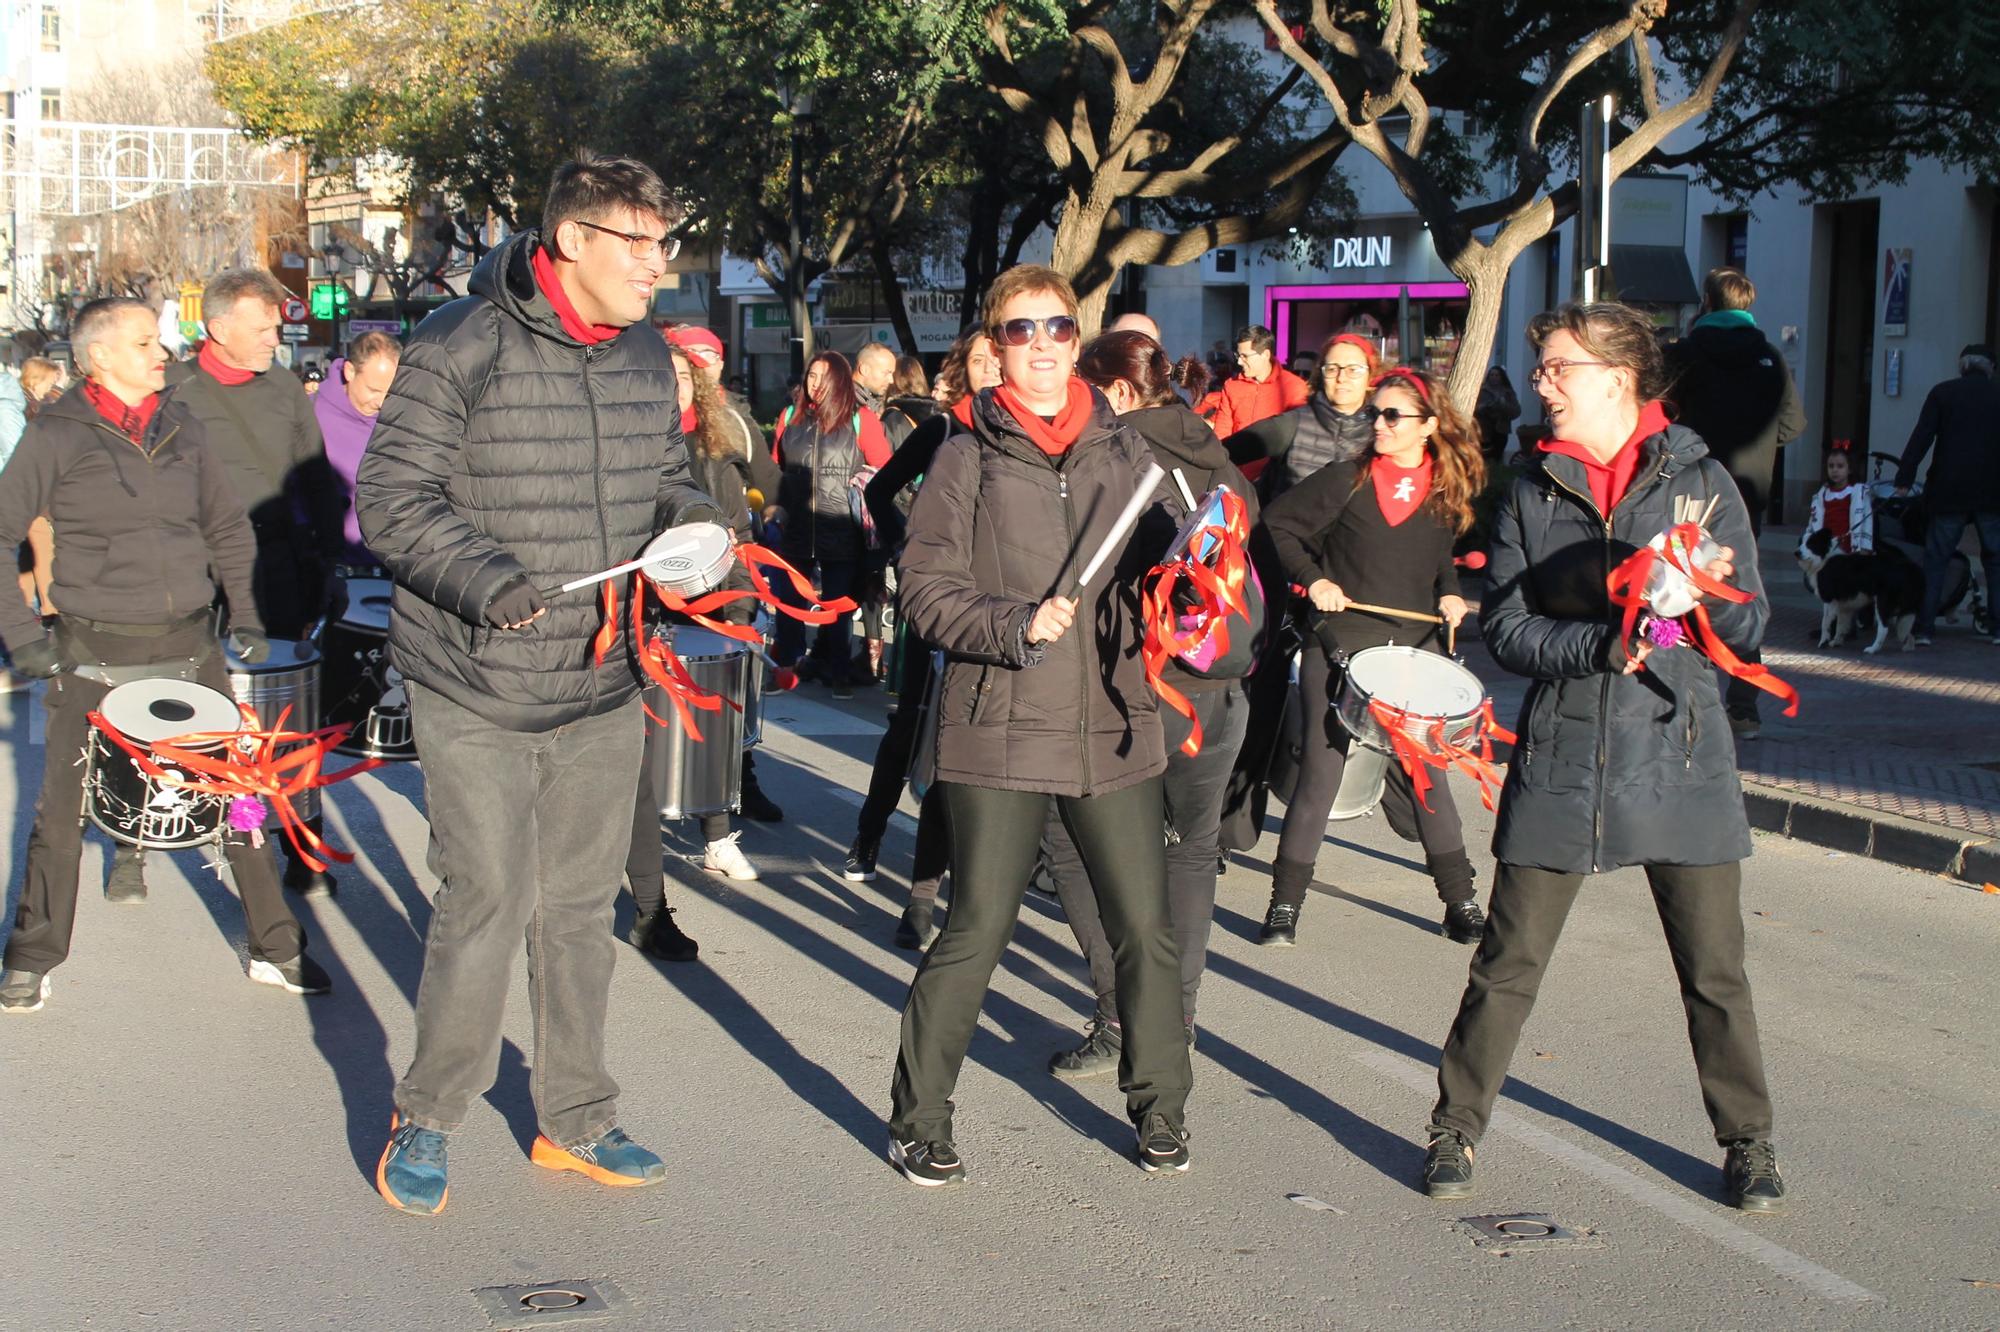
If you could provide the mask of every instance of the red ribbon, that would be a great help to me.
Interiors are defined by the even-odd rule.
[[[1492,812],[1504,781],[1493,763],[1493,740],[1497,738],[1512,745],[1518,738],[1495,721],[1491,698],[1483,700],[1478,715],[1480,726],[1477,752],[1459,745],[1447,736],[1445,718],[1405,711],[1378,699],[1370,701],[1370,711],[1389,736],[1392,752],[1410,779],[1414,795],[1427,811],[1431,809],[1426,795],[1433,784],[1426,768],[1461,771],[1477,784],[1483,806]]]
[[[1246,546],[1248,532],[1247,509],[1243,499],[1232,492],[1222,495],[1223,522],[1203,524],[1191,537],[1184,557],[1172,563],[1155,566],[1147,576],[1153,581],[1141,592],[1145,635],[1142,650],[1146,681],[1165,704],[1188,720],[1191,732],[1179,748],[1190,757],[1198,756],[1203,740],[1203,731],[1190,701],[1164,678],[1168,660],[1204,651],[1213,639],[1215,656],[1227,655],[1230,646],[1228,616],[1234,612],[1248,623],[1250,614],[1244,590],[1249,574]],[[1173,595],[1185,577],[1195,604],[1192,610],[1184,613],[1175,608]],[[1217,543],[1213,567],[1203,561],[1197,553],[1210,537]]]
[[[354,857],[325,843],[295,812],[291,800],[309,790],[329,786],[384,765],[385,759],[369,758],[331,775],[322,769],[327,755],[347,738],[352,725],[343,724],[308,733],[285,730],[291,708],[288,704],[271,730],[259,730],[257,714],[246,705],[238,704],[245,726],[238,732],[197,732],[137,746],[95,710],[87,720],[130,758],[144,774],[167,785],[225,798],[256,797],[265,800],[277,814],[280,826],[302,862],[315,872],[325,872],[328,861],[351,863]],[[206,779],[196,781],[161,767],[170,763]]]
[[[1669,528],[1661,547],[1645,546],[1619,564],[1607,578],[1607,593],[1612,604],[1622,608],[1621,641],[1632,642],[1640,612],[1646,608],[1644,593],[1655,565],[1663,561],[1683,575],[1704,595],[1734,604],[1753,602],[1754,594],[1716,580],[1694,564],[1693,552],[1705,536],[1700,525],[1689,521]],[[1785,701],[1784,716],[1797,715],[1798,692],[1759,663],[1745,663],[1735,655],[1714,631],[1705,605],[1698,602],[1681,620],[1695,647],[1723,672]]]

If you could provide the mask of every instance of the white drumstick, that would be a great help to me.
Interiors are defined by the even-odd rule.
[[[697,549],[698,543],[687,543],[664,551],[656,552],[597,573],[569,581],[550,591],[544,591],[543,596],[556,595],[599,583],[644,567],[693,552]]]
[[[1078,595],[1089,584],[1107,560],[1115,553],[1152,499],[1158,483],[1164,474],[1164,470],[1156,460],[1151,462],[1140,479],[1137,489],[1125,505],[1109,533],[1086,565],[1076,584]]]

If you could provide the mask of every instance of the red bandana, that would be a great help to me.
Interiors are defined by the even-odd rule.
[[[969,393],[950,407],[950,413],[960,424],[969,429],[973,426],[973,408],[975,397]]]
[[[680,427],[683,435],[691,441],[699,427],[698,412],[691,406],[681,413]]]
[[[1066,404],[1052,422],[1046,421],[1021,400],[1010,385],[1004,383],[994,390],[996,401],[1006,408],[1032,440],[1043,452],[1053,457],[1062,456],[1075,442],[1091,419],[1093,394],[1089,385],[1079,378],[1073,377],[1068,381]]]
[[[1665,430],[1669,423],[1660,402],[1650,401],[1643,405],[1635,432],[1610,460],[1601,462],[1580,444],[1556,440],[1546,440],[1538,446],[1542,451],[1575,459],[1583,465],[1592,494],[1601,515],[1608,516],[1626,494],[1639,463],[1641,451],[1637,446],[1644,440]]]
[[[597,345],[615,338],[624,331],[622,327],[584,323],[561,284],[552,260],[545,248],[538,245],[532,251],[531,265],[536,284],[555,310],[565,332],[586,346]]]
[[[135,445],[142,447],[147,428],[157,409],[159,401],[159,393],[151,393],[137,406],[130,406],[94,381],[85,380],[82,391],[85,397],[103,418]]]
[[[1375,456],[1368,466],[1378,504],[1390,527],[1401,526],[1430,496],[1434,461],[1427,450],[1422,461],[1416,468],[1402,468],[1383,456]]]
[[[236,387],[247,383],[254,378],[256,372],[235,368],[222,361],[214,343],[211,339],[204,343],[198,354],[197,360],[198,366],[225,387]]]

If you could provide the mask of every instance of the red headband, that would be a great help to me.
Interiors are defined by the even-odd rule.
[[[1335,336],[1326,346],[1329,353],[1332,347],[1344,344],[1353,346],[1363,353],[1372,374],[1380,363],[1380,356],[1373,342],[1365,336],[1353,333],[1345,333]]]
[[[1830,451],[1844,453],[1852,451],[1853,443],[1851,439],[1843,438],[1834,438],[1830,444]]]
[[[1407,367],[1397,366],[1384,371],[1371,383],[1371,389],[1378,389],[1392,381],[1399,381],[1407,384],[1414,390],[1420,401],[1427,407],[1432,407],[1431,393],[1421,376]]]

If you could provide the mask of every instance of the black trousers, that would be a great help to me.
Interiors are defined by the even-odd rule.
[[[1181,1125],[1192,1078],[1179,1001],[1180,965],[1167,903],[1162,782],[1158,776],[1103,796],[1070,798],[941,782],[951,828],[954,899],[947,925],[921,961],[902,1018],[901,1048],[892,1090],[891,1130],[900,1140],[952,1140],[952,1095],[990,980],[1015,928],[1050,803],[1055,803],[1083,858],[1113,950],[1124,1042],[1119,1071],[1130,1117],[1135,1126],[1154,1111]]]
[[[91,731],[88,714],[100,707],[110,688],[66,673],[48,682],[45,698],[47,718],[43,781],[27,851],[22,892],[3,961],[6,968],[48,973],[67,959],[74,926],[82,845],[83,769],[78,763]],[[120,666],[186,661],[207,653],[195,674],[196,682],[226,696],[230,693],[221,656],[212,639],[210,622],[205,614],[188,627],[163,636],[132,636],[92,631],[70,621],[56,630],[70,661]],[[304,931],[284,901],[271,846],[253,847],[239,834],[228,834],[223,846],[245,914],[250,957],[282,963],[298,956],[305,944]]]
[[[810,653],[823,678],[830,683],[846,683],[852,676],[852,635],[853,617],[852,612],[818,628]],[[859,560],[795,559],[788,553],[786,557],[813,581],[823,603],[852,594],[862,567]],[[773,657],[781,665],[794,667],[805,652],[804,636],[809,627],[789,616],[777,616]],[[772,584],[786,603],[803,606],[804,602],[787,579],[775,579]]]
[[[1308,643],[1300,658],[1300,695],[1307,742],[1302,746],[1300,769],[1292,800],[1288,805],[1277,852],[1278,859],[1310,864],[1316,860],[1345,769],[1349,735],[1330,708],[1341,677],[1314,643]],[[1427,793],[1429,808],[1421,801],[1414,802],[1419,841],[1432,861],[1451,852],[1463,851],[1463,828],[1444,774],[1438,773]],[[1440,880],[1440,897],[1447,902],[1472,899],[1475,895],[1470,877]],[[1298,884],[1292,906],[1303,902],[1307,884]],[[1389,781],[1403,780],[1399,768],[1392,766]]]
[[[855,840],[879,843],[901,798],[919,737],[922,714],[920,704],[929,690],[932,675],[930,646],[912,634],[906,634],[903,650],[907,655],[896,714],[890,718],[875,755],[868,791],[857,821]],[[943,802],[928,795],[921,801],[910,896],[912,901],[936,901],[942,876],[949,864],[950,847]]]
[[[651,762],[642,762],[637,786],[634,813],[625,871],[638,914],[645,915],[658,910],[664,905],[664,888],[662,818]],[[726,813],[702,816],[699,821],[704,842],[728,837],[730,820]],[[751,758],[746,750],[742,759],[747,767]]]
[[[1189,696],[1203,729],[1204,741],[1199,754],[1190,759],[1178,747],[1187,735],[1188,723],[1172,710],[1163,708],[1169,762],[1163,781],[1167,823],[1166,867],[1169,911],[1180,956],[1182,1013],[1185,1023],[1194,1021],[1198,991],[1203,976],[1216,896],[1218,836],[1224,793],[1248,724],[1248,701],[1237,682],[1227,688]],[[1099,1016],[1111,1021],[1117,1018],[1116,961],[1089,876],[1063,821],[1052,814],[1045,827],[1043,852],[1072,931],[1088,963]]]
[[[1750,987],[1744,968],[1744,934],[1740,902],[1741,863],[1708,866],[1649,866],[1646,871],[1679,981],[1702,1096],[1718,1143],[1771,1137],[1772,1117]],[[1562,927],[1584,877],[1503,863],[1498,868],[1485,936],[1475,956],[1461,1006],[1442,1053],[1434,1125],[1453,1129],[1476,1143],[1483,1134]]]

